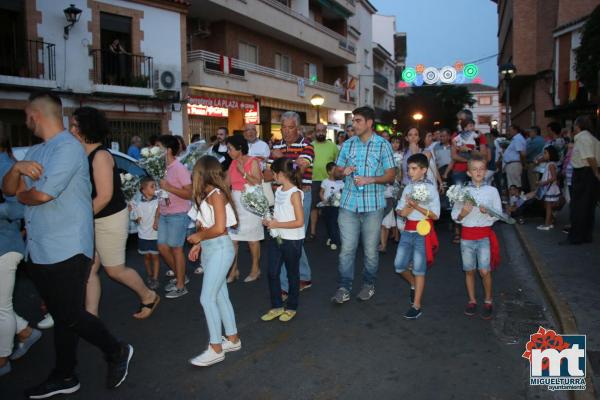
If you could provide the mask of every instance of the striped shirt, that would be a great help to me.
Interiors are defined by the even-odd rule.
[[[385,207],[386,203],[384,195],[385,185],[376,183],[364,185],[360,191],[354,182],[354,176],[376,177],[384,175],[386,170],[395,167],[392,147],[388,141],[373,133],[370,139],[363,143],[357,135],[344,142],[339,154],[336,164],[343,168],[352,166],[356,167],[356,172],[345,178],[345,184],[340,203],[340,207],[353,212],[371,212]]]
[[[312,182],[312,174],[314,154],[314,150],[312,144],[302,136],[299,136],[295,142],[289,145],[283,140],[280,141],[273,145],[273,151],[278,150],[282,152],[284,157],[295,161],[299,158],[303,158],[309,161],[309,165],[305,169],[303,175],[303,186],[311,186]],[[272,164],[274,160],[270,159],[268,164]]]

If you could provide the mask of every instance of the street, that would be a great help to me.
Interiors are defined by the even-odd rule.
[[[69,398],[76,399],[278,399],[397,398],[436,399],[466,398],[489,399],[555,398],[565,395],[529,387],[529,363],[521,357],[526,342],[539,325],[556,328],[512,227],[501,224],[497,227],[504,261],[494,276],[495,318],[491,321],[463,316],[466,295],[458,245],[452,245],[446,222],[437,225],[441,246],[435,264],[428,274],[422,317],[414,322],[401,317],[408,307],[408,285],[392,271],[396,245],[390,245],[380,261],[380,270],[374,298],[364,303],[353,298],[343,305],[332,305],[329,300],[336,288],[337,253],[325,248],[322,237],[305,246],[312,265],[314,286],[301,294],[298,316],[289,324],[260,321],[259,316],[269,308],[265,257],[261,260],[263,275],[258,282],[247,284],[239,282],[229,285],[243,347],[241,351],[227,354],[225,361],[209,368],[194,368],[186,361],[205,349],[208,337],[202,309],[198,301],[202,277],[190,275],[190,294],[178,300],[163,300],[150,320],[138,321],[130,317],[137,307],[135,295],[104,276],[101,316],[111,331],[134,346],[135,352],[127,380],[118,390],[110,391],[104,388],[105,364],[99,352],[86,343],[80,344],[78,372],[82,390]],[[24,389],[45,379],[53,363],[52,333],[50,329],[22,360],[13,363],[13,373],[0,379],[2,399],[20,399]],[[19,274],[15,298],[16,311],[33,323],[40,320],[39,299],[29,280]],[[128,262],[143,274],[143,265],[133,242],[129,247]],[[249,253],[243,244],[240,249],[242,278],[249,269]],[[357,279],[353,290],[358,291],[361,281]],[[478,282],[478,295],[483,290]]]

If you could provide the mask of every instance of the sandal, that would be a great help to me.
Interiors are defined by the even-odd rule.
[[[155,294],[155,298],[153,302],[148,304],[140,303],[140,307],[137,313],[135,315],[134,313],[134,318],[141,320],[149,318],[152,314],[159,303],[160,301],[160,296],[157,294]],[[148,308],[150,310],[148,314],[144,316],[135,316],[138,315],[144,311],[144,308]]]
[[[305,239],[305,242],[311,242],[315,240],[316,239],[316,235],[312,234],[308,234]]]

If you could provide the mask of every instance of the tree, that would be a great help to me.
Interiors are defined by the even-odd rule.
[[[600,6],[597,6],[584,25],[582,33],[580,47],[575,50],[576,57],[575,64],[575,68],[578,79],[582,82],[589,93],[596,93],[599,84],[600,58]]]
[[[416,124],[412,117],[414,113],[419,112],[423,114],[424,118],[419,124],[420,128],[429,129],[434,128],[434,122],[439,122],[439,127],[445,127],[451,129],[455,128],[457,121],[456,114],[467,105],[472,106],[475,102],[471,94],[465,85],[426,85],[419,87],[413,87],[411,93],[407,96],[396,97],[396,117],[400,130],[404,132],[411,126]]]

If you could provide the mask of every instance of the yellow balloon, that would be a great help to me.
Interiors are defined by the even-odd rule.
[[[417,230],[418,235],[424,236],[428,235],[431,230],[431,224],[426,220],[422,220],[417,223],[416,231]]]

